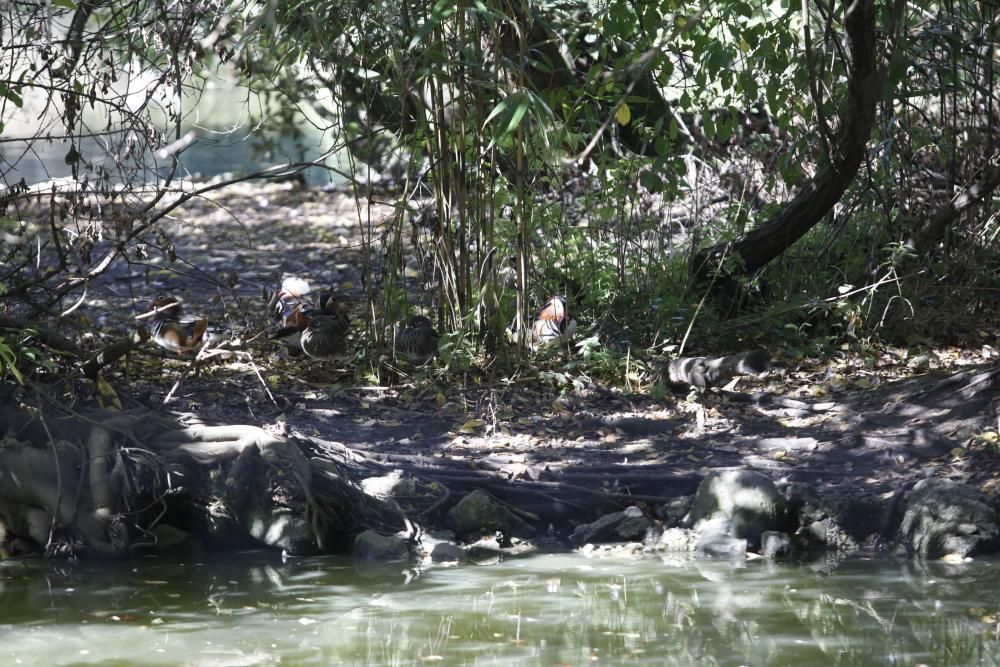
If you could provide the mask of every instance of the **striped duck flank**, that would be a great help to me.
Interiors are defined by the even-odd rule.
[[[322,360],[342,358],[347,355],[347,339],[350,327],[350,321],[347,314],[338,310],[331,312],[318,312],[310,317],[309,323],[301,333],[300,345],[303,352],[312,359]]]
[[[301,334],[308,324],[309,320],[308,313],[297,310],[291,318],[282,318],[282,326],[276,331],[270,335],[270,340],[276,341],[280,341],[289,347],[290,351],[297,351],[299,347],[301,338]]]
[[[436,354],[438,345],[438,334],[434,329],[431,320],[425,316],[418,315],[411,318],[407,324],[397,332],[394,341],[396,354],[414,363],[425,363]]]
[[[551,297],[536,315],[532,325],[531,338],[531,349],[539,349],[554,344],[567,344],[575,334],[577,327],[575,319],[570,318],[564,297],[556,295]]]
[[[167,350],[182,355],[198,347],[208,327],[208,320],[201,318],[184,321],[180,320],[181,310],[181,302],[174,297],[159,295],[152,300],[152,306],[156,313],[151,319],[150,332],[155,343]]]

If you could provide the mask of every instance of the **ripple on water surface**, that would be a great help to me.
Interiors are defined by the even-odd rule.
[[[71,565],[26,561],[0,563],[2,663],[33,665],[108,664],[127,665],[407,665],[418,664],[517,665],[610,664],[653,665],[1000,664],[1000,580],[997,562],[977,561],[961,565],[860,560],[787,566],[762,560],[746,562],[587,559],[568,555],[544,555],[480,567],[417,569],[403,564],[366,565],[334,557],[282,561],[270,554],[249,554],[224,559]]]

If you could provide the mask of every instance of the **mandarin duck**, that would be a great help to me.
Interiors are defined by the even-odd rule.
[[[312,288],[308,281],[293,275],[288,275],[283,278],[277,296],[280,301],[284,301],[307,298],[312,291]]]
[[[575,334],[577,327],[576,320],[569,317],[565,298],[554,294],[536,314],[531,329],[530,346],[533,351],[554,344],[567,344]]]
[[[336,359],[342,359],[347,356],[347,340],[350,328],[350,321],[347,314],[338,310],[328,311],[317,311],[311,315],[307,325],[300,335],[300,345],[303,352],[310,358],[319,360]]]
[[[275,317],[279,322],[279,330],[271,336],[271,340],[280,340],[286,343],[289,347],[297,350],[300,343],[300,334],[308,324],[308,316],[305,312],[313,308],[309,296],[311,288],[307,281],[294,277],[286,277],[282,282],[281,286],[276,296],[275,309]]]
[[[438,336],[430,319],[422,315],[418,315],[411,318],[407,325],[399,330],[394,339],[395,353],[414,363],[426,363],[437,353],[438,345]]]
[[[329,292],[320,295],[318,309],[308,297],[311,290],[304,280],[296,279],[285,279],[277,296],[276,313],[281,327],[270,336],[270,340],[280,340],[286,344],[291,354],[298,354],[301,349],[301,334],[308,326],[312,318],[321,314],[347,318],[333,292],[332,286]]]
[[[208,320],[201,318],[190,320],[181,320],[181,302],[175,297],[160,295],[152,300],[153,315],[150,324],[150,331],[152,339],[161,347],[169,351],[182,355],[194,349],[199,346],[208,327]]]
[[[290,353],[298,354],[301,341],[301,333],[307,328],[313,309],[304,309],[297,305],[286,316],[282,316],[280,328],[269,336],[269,340],[282,342],[287,346]]]

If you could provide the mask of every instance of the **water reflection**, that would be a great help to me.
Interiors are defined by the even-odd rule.
[[[54,565],[33,561],[0,564],[0,624],[3,664],[232,665],[408,665],[428,663],[483,665],[549,665],[601,663],[647,665],[731,665],[1000,664],[1000,585],[995,562],[974,562],[960,567],[937,564],[923,566],[859,560],[838,565],[790,566],[761,561],[745,563],[591,560],[570,556],[539,556],[489,567],[439,568],[420,573],[402,565],[365,565],[329,557],[281,563],[270,555],[252,554],[234,558],[188,562],[145,561],[129,564]]]
[[[180,163],[175,177],[203,181],[222,174],[244,175],[281,164],[317,159],[340,140],[335,130],[319,130],[324,124],[301,110],[292,112],[297,134],[282,126],[262,124],[260,120],[280,116],[260,97],[248,89],[233,70],[224,66],[214,73],[204,72],[204,89],[184,96],[183,100],[168,100],[175,108],[186,110],[180,132],[194,134],[195,142],[176,155]],[[169,173],[173,160],[158,155],[145,141],[120,114],[99,101],[80,110],[85,128],[99,128],[71,139],[62,135],[62,119],[57,114],[60,104],[51,105],[46,91],[29,87],[24,91],[21,108],[4,108],[4,141],[0,146],[0,188],[18,183],[23,178],[28,186],[71,176],[72,164],[66,160],[71,147],[82,156],[78,166],[82,177],[86,173],[92,185],[106,172],[112,183],[156,181]],[[149,87],[157,83],[140,75],[115,84],[107,95],[137,96],[136,104],[149,102],[150,122],[165,133],[168,145],[175,132],[158,100],[145,100]],[[344,180],[335,173],[316,166],[301,173],[309,184],[319,186]],[[348,165],[338,158],[331,158],[330,165],[342,170]],[[335,106],[336,100],[316,98],[315,102]]]
[[[310,137],[310,150],[305,153],[293,138],[275,138],[270,149],[261,151],[250,139],[214,139],[202,132],[194,143],[179,156],[179,165],[176,177],[201,181],[222,175],[245,175],[280,165],[314,159],[322,153],[319,138]],[[71,145],[65,140],[34,139],[30,141],[8,140],[0,150],[0,185],[10,186],[23,178],[29,186],[55,179],[68,178],[72,173],[72,167],[64,160]],[[113,145],[124,140],[125,133],[115,133],[101,141],[86,137],[78,142],[77,148],[91,167],[105,169],[112,183],[121,183],[123,174],[115,165],[105,141]],[[138,183],[164,177],[170,172],[171,162],[167,159],[157,161],[149,155],[148,171],[137,175],[124,168],[124,175]],[[301,173],[309,185],[320,186],[343,180],[322,167],[311,167]],[[91,182],[99,181],[99,173],[89,173]],[[335,166],[343,168],[338,162],[333,161]]]

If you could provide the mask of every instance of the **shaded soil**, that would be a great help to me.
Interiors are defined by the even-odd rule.
[[[209,365],[188,374],[189,361],[170,357],[152,344],[104,375],[126,395],[153,409],[193,413],[206,422],[252,424],[364,450],[388,462],[400,455],[451,460],[502,478],[551,478],[583,485],[612,483],[615,494],[658,500],[691,493],[709,470],[741,465],[766,472],[779,485],[802,480],[825,494],[887,498],[929,475],[969,482],[995,499],[1000,491],[998,388],[992,376],[997,351],[987,345],[974,353],[941,349],[916,360],[903,351],[885,351],[877,358],[846,355],[832,360],[794,360],[775,350],[775,369],[765,380],[743,381],[736,391],[704,395],[669,394],[653,401],[642,384],[634,392],[595,381],[573,370],[573,381],[561,384],[544,371],[563,368],[563,358],[536,359],[512,381],[454,386],[437,368],[399,369],[394,386],[374,386],[359,367],[320,364],[292,356],[261,334],[273,325],[266,313],[266,299],[287,272],[306,277],[319,289],[333,284],[354,311],[356,345],[363,344],[364,234],[377,238],[391,209],[386,203],[356,201],[344,194],[297,189],[289,184],[232,188],[221,192],[215,201],[189,205],[165,231],[177,259],[172,263],[156,252],[105,275],[80,313],[100,332],[114,337],[134,323],[130,317],[146,311],[149,297],[164,291],[183,297],[188,314],[200,314],[229,327],[248,343],[252,357]],[[406,286],[415,302],[423,301],[416,279]],[[368,258],[377,269],[380,257]]]

